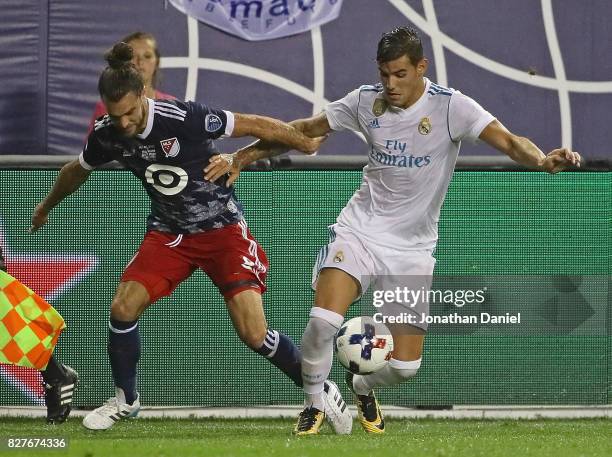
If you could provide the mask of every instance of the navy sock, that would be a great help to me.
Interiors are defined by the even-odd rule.
[[[45,370],[41,371],[42,376],[45,383],[51,383],[55,381],[59,381],[65,377],[65,372],[61,364],[57,361],[53,355],[52,355]]]
[[[136,372],[137,364],[140,358],[141,350],[141,341],[138,329],[138,325],[137,321],[119,321],[111,318],[109,324],[108,353],[115,385],[123,390],[128,404],[132,404],[137,397],[136,384]]]
[[[282,371],[299,387],[303,385],[301,373],[301,353],[297,347],[290,338],[283,334],[273,330],[268,329],[263,345],[256,352],[264,356],[274,365]]]

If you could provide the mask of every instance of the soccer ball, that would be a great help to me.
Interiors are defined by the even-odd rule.
[[[334,347],[338,361],[350,372],[361,375],[373,373],[383,368],[391,357],[393,346],[393,339],[390,331],[384,324],[376,323],[372,317],[362,316],[348,320],[337,333],[334,340]]]

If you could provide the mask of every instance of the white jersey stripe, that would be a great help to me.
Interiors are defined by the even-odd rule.
[[[241,228],[243,238],[249,241],[249,253],[253,257],[255,265],[254,272],[259,281],[263,283],[259,275],[261,273],[266,273],[266,268],[262,263],[259,258],[257,252],[257,244],[254,239],[250,238],[248,235],[248,228],[246,222],[243,220],[238,223]]]
[[[155,114],[157,114],[164,117],[171,118],[184,122],[185,118],[180,116],[166,113],[155,109]]]
[[[105,118],[100,121],[96,122],[94,125],[94,130],[96,131],[106,126],[108,126],[112,124],[110,118]]]
[[[168,109],[168,108],[157,105],[155,107],[155,111],[163,112],[177,116],[184,118],[186,115],[176,111]]]
[[[161,107],[177,112],[177,114],[186,115],[188,111],[180,109],[178,106],[169,103],[160,101],[156,101],[155,105],[157,106],[155,107]]]

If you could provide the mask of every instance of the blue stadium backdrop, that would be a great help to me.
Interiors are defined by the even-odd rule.
[[[182,98],[193,99],[229,110],[267,114],[288,120],[318,112],[327,100],[337,99],[356,86],[376,81],[375,46],[382,32],[398,25],[412,25],[421,31],[430,64],[429,77],[471,95],[514,130],[532,138],[546,150],[561,144],[573,147],[587,157],[608,156],[612,137],[607,114],[612,103],[612,60],[610,56],[612,3],[607,0],[562,1],[540,0],[343,0],[192,0],[109,0],[102,2],[75,0],[3,0],[0,9],[0,140],[0,154],[75,154],[81,148],[96,98],[96,81],[103,66],[102,52],[123,35],[136,30],[148,30],[157,36],[164,56],[162,90]],[[203,10],[226,7],[234,21],[251,28],[302,8],[316,11],[331,5],[340,11],[338,18],[298,35],[262,41],[248,41],[207,25],[180,12],[174,4],[199,4]],[[364,150],[360,138],[347,134],[331,139],[321,153],[354,154]],[[463,148],[467,154],[492,154],[490,150],[482,146]]]

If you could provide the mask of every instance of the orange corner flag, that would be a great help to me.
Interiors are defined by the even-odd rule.
[[[30,289],[8,274],[0,270],[0,363],[7,363],[42,370],[46,368],[61,332],[66,326],[62,317],[53,307]]]

